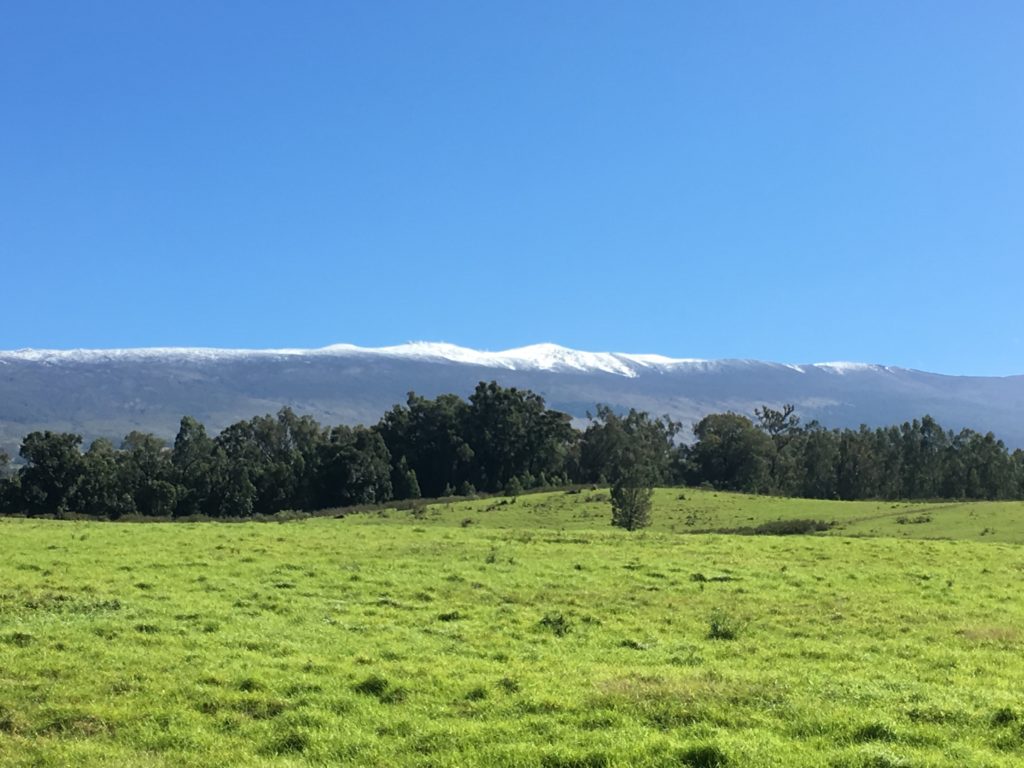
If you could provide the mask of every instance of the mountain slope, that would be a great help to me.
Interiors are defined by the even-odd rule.
[[[668,414],[689,424],[709,412],[733,410],[750,414],[758,405],[794,402],[805,421],[815,417],[828,426],[886,425],[930,413],[949,429],[965,426],[995,433],[1013,447],[1024,447],[1024,377],[955,377],[891,367],[852,363],[794,365],[742,360],[675,359],[654,355],[580,352],[548,343],[499,352],[483,352],[446,344],[418,343],[374,349],[342,344],[313,350],[140,349],[0,352],[0,445],[13,453],[23,434],[40,428],[80,432],[89,440],[100,435],[116,440],[135,428],[173,438],[181,415],[194,415],[215,431],[236,420],[290,406],[325,423],[373,423],[411,390],[430,397],[447,391],[468,395],[478,381],[494,379],[505,385],[532,389],[544,396],[550,405],[582,419],[598,402]]]

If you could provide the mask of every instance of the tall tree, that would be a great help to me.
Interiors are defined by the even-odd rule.
[[[646,413],[632,409],[624,416],[618,416],[610,406],[600,405],[582,439],[581,453],[591,472],[611,483],[612,524],[632,531],[649,525],[654,485],[664,480],[668,469],[674,438],[681,426],[667,417],[653,419]]]
[[[691,451],[691,464],[696,474],[695,480],[709,482],[718,489],[754,492],[764,492],[772,485],[771,466],[775,448],[770,437],[761,430],[755,427],[749,418],[735,413],[707,415],[694,426],[694,434],[697,439]]]
[[[318,506],[325,508],[358,504],[386,502],[392,498],[391,470],[389,453],[381,435],[375,431],[360,427],[336,426],[329,431],[328,439],[320,446]]]
[[[204,425],[191,416],[181,418],[180,426],[171,451],[171,461],[176,481],[180,487],[175,516],[185,516],[213,513],[218,504],[217,486],[221,478],[213,439],[208,436]]]
[[[799,495],[807,498],[831,499],[837,496],[837,468],[839,456],[839,439],[837,434],[824,428],[816,422],[812,422],[807,428],[801,441],[802,453],[801,458],[802,484]]]
[[[170,453],[166,448],[164,441],[152,434],[133,431],[124,438],[120,459],[123,488],[132,496],[139,515],[169,517],[175,514],[180,490],[174,479]]]
[[[54,514],[68,511],[68,504],[83,474],[83,463],[79,447],[82,441],[81,435],[46,431],[33,432],[26,436],[18,453],[25,462],[19,473],[22,499],[28,514]]]
[[[465,440],[473,449],[473,483],[479,489],[489,491],[503,490],[514,478],[527,486],[537,484],[539,477],[562,476],[573,435],[569,417],[565,414],[547,410],[542,397],[530,391],[503,387],[492,381],[479,383],[470,399],[466,418]]]
[[[440,395],[432,401],[410,392],[405,406],[396,406],[385,415],[375,429],[380,433],[394,462],[404,459],[409,469],[415,472],[423,496],[440,497],[446,488],[457,488],[472,480],[474,451],[465,438],[468,407],[466,402],[454,394]]]
[[[77,512],[84,514],[115,519],[125,515],[137,514],[136,503],[125,482],[120,454],[107,439],[99,438],[93,442],[82,458],[83,472],[69,505]]]

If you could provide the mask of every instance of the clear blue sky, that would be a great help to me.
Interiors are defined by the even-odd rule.
[[[546,341],[587,349],[806,362],[845,359],[905,365],[951,373],[1024,374],[1024,5],[1018,2],[475,2],[33,2],[3,2],[0,54],[0,348],[195,345],[252,347],[391,344],[422,338],[493,349]]]

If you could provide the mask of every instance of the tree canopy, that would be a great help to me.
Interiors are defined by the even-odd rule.
[[[83,450],[80,435],[48,431],[31,433],[22,440],[18,464],[10,468],[0,455],[0,513],[36,515],[81,514],[114,518],[132,516],[161,518],[201,516],[233,518],[483,491],[515,494],[534,488],[579,483],[611,486],[615,524],[635,530],[648,522],[651,488],[658,484],[706,484],[717,489],[834,499],[1004,499],[1024,497],[1024,451],[1011,452],[992,433],[946,431],[930,416],[887,427],[838,430],[800,421],[793,406],[757,408],[753,419],[737,413],[710,414],[695,424],[691,444],[679,441],[681,424],[634,410],[623,413],[601,404],[583,431],[574,428],[568,415],[547,408],[540,394],[482,381],[468,399],[446,393],[431,399],[411,393],[372,426],[324,426],[289,409],[234,423],[212,437],[196,419],[185,416],[171,445],[151,434],[132,432],[117,444],[101,437]]]

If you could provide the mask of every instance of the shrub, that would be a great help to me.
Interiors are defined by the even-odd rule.
[[[571,621],[561,613],[547,613],[539,622],[539,626],[552,632],[559,637],[567,635],[572,629]]]
[[[721,640],[732,640],[736,639],[745,627],[745,622],[725,610],[716,608],[712,613],[709,619],[708,639]]]
[[[792,519],[786,520],[771,521],[757,526],[752,530],[755,535],[801,535],[824,531],[830,528],[831,524],[824,521],[809,519]]]
[[[480,701],[486,699],[488,695],[487,689],[483,686],[476,686],[468,691],[465,697],[467,701]]]
[[[391,704],[400,703],[406,700],[408,693],[406,688],[399,686],[390,687],[377,697],[380,702],[386,704]]]
[[[22,724],[20,718],[15,711],[11,710],[0,704],[0,733],[11,734],[16,734],[21,730]]]
[[[518,477],[514,477],[505,485],[504,492],[505,496],[515,497],[523,493],[523,485]]]
[[[629,531],[634,531],[650,525],[650,515],[653,497],[653,487],[642,485],[636,482],[619,481],[611,489],[612,522],[613,526],[624,528]]]
[[[380,675],[372,674],[352,687],[355,692],[363,695],[374,696],[382,703],[389,704],[402,702],[407,698],[408,692],[404,687],[392,685],[388,679]]]
[[[379,697],[389,688],[390,682],[385,678],[376,674],[372,674],[354,686],[353,690],[357,693]]]
[[[1012,708],[1006,707],[1002,707],[994,712],[991,718],[992,725],[997,726],[1007,725],[1014,722],[1018,719],[1017,713]]]
[[[520,685],[515,679],[508,677],[504,677],[499,680],[497,684],[501,689],[507,693],[517,693],[520,689]]]

